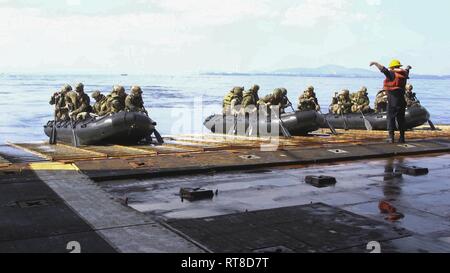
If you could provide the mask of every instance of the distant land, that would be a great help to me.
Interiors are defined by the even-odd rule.
[[[348,68],[343,66],[333,65],[326,65],[321,67],[313,68],[294,68],[280,69],[272,71],[266,72],[212,72],[200,73],[203,75],[210,75],[233,76],[282,76],[305,77],[327,77],[350,78],[383,78],[382,74],[375,68],[371,70],[359,68]],[[450,79],[450,75],[426,75],[414,74],[412,70],[411,75],[412,77],[422,79]]]

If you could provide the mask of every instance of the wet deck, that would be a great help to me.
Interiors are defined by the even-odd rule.
[[[450,164],[450,126],[441,125],[437,131],[420,128],[407,133],[408,144],[385,144],[385,132],[349,131],[340,130],[336,136],[326,134],[326,130],[315,132],[314,136],[282,138],[274,144],[272,139],[217,135],[188,135],[166,136],[164,144],[159,146],[125,146],[119,145],[74,147],[67,144],[49,145],[45,142],[33,143],[12,143],[0,147],[0,200],[9,200],[0,210],[6,213],[2,227],[8,236],[0,238],[0,252],[53,251],[65,252],[64,244],[67,238],[86,242],[85,251],[155,252],[172,252],[233,251],[256,252],[276,246],[296,252],[323,251],[366,252],[365,243],[370,239],[382,241],[383,250],[390,252],[450,252]],[[188,219],[239,219],[249,227],[255,225],[245,217],[247,212],[276,213],[276,209],[309,205],[323,202],[332,218],[346,213],[349,227],[337,226],[330,229],[334,232],[342,230],[341,238],[347,237],[352,221],[360,221],[367,230],[360,230],[359,237],[341,244],[331,237],[320,246],[319,238],[298,224],[305,219],[312,219],[313,214],[297,215],[300,222],[283,224],[276,219],[257,233],[240,230],[252,235],[254,245],[246,245],[237,237],[232,238],[240,242],[241,248],[213,239],[225,236],[228,231],[206,224],[201,227],[189,227]],[[62,214],[61,221],[52,221],[46,213],[62,203],[80,218],[70,218],[80,226],[90,226],[74,233],[65,230],[68,223]],[[179,199],[180,187],[206,188],[218,192],[212,199],[193,202]],[[332,175],[339,181],[334,187],[316,188],[304,182],[306,175]],[[405,217],[391,223],[377,208],[380,200],[390,201]],[[392,177],[393,169],[412,165],[429,168],[429,175]],[[376,226],[379,233],[390,228],[404,229],[406,233],[385,237],[373,237],[369,226]],[[18,217],[34,209],[43,211],[43,217],[30,219]],[[276,229],[280,231],[280,241],[273,235],[264,245],[260,239]],[[37,227],[29,237],[26,232],[13,233],[22,223],[25,228]],[[43,205],[25,210],[19,206],[29,202]],[[53,223],[61,228],[58,234],[51,234]],[[214,234],[209,241],[201,241],[205,234]],[[89,243],[104,240],[98,249]],[[26,248],[26,244],[32,244],[34,248]],[[285,245],[296,240],[295,245]],[[356,212],[355,219],[349,217]],[[180,218],[188,222],[177,222]]]
[[[376,159],[330,164],[318,164],[260,169],[256,171],[249,170],[245,171],[147,179],[134,179],[107,181],[98,184],[105,190],[117,198],[129,200],[127,205],[157,219],[199,244],[212,251],[229,249],[234,252],[253,252],[264,246],[283,246],[294,252],[324,251],[320,247],[328,247],[328,251],[349,252],[366,252],[366,244],[372,240],[381,240],[382,252],[450,252],[450,173],[449,169],[450,154],[437,154]],[[293,219],[280,219],[286,212],[282,209],[297,206],[307,206],[311,204],[323,203],[367,218],[400,230],[405,230],[409,235],[387,238],[375,238],[361,230],[360,237],[338,242],[326,236],[328,230],[338,231],[337,238],[345,237],[352,228],[344,229],[331,221],[326,222],[327,216],[337,220],[340,215],[326,214],[320,222],[327,224],[310,230],[303,228],[296,223],[284,225]],[[178,194],[180,187],[186,187],[210,189],[218,193],[211,199],[192,201],[182,200]],[[304,182],[306,175],[332,175],[338,180],[335,186],[320,188],[314,187]],[[429,168],[428,175],[394,177],[390,175],[401,166],[416,166]],[[396,221],[387,220],[388,215],[380,212],[377,205],[383,200],[390,202],[404,217]],[[270,214],[274,218],[262,224],[248,212],[258,212],[262,210],[269,210],[265,215]],[[232,229],[244,235],[245,240],[228,234]],[[271,233],[269,229],[276,230],[278,237]],[[222,227],[224,222],[228,223],[230,229]],[[306,216],[299,216],[298,221],[302,222]],[[312,238],[319,233],[324,236]],[[345,220],[338,223],[347,225]],[[219,226],[211,224],[221,222]],[[241,226],[232,226],[242,222]]]

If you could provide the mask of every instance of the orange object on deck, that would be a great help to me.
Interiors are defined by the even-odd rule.
[[[379,204],[379,208],[381,213],[390,213],[388,214],[396,213],[397,211],[397,210],[393,205],[386,201],[380,201]]]

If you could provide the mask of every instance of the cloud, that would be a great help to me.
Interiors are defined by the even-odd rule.
[[[268,17],[274,16],[274,12],[272,10],[268,1],[264,0],[229,0],[225,1],[221,0],[167,0],[163,1],[153,0],[148,0],[148,3],[160,8],[165,12],[177,15],[177,19],[182,23],[192,26],[200,26],[205,25],[207,26],[229,24],[245,19]]]
[[[312,27],[321,22],[329,22],[327,23],[357,21],[365,19],[366,15],[360,12],[355,13],[350,11],[351,6],[351,2],[347,0],[307,0],[300,4],[289,8],[288,8],[281,23],[284,25],[304,27]]]
[[[366,3],[370,6],[380,6],[382,1],[380,0],[366,0]]]
[[[79,6],[81,4],[80,0],[66,0],[67,5],[70,6]]]
[[[92,15],[76,13],[50,14],[38,8],[28,8],[6,7],[0,8],[0,56],[1,60],[0,69],[8,71],[18,71],[25,67],[32,70],[50,69],[52,71],[59,69],[74,70],[116,70],[127,69],[127,71],[171,71],[182,69],[187,70],[194,60],[204,58],[201,54],[207,52],[212,55],[211,51],[217,41],[211,40],[211,34],[219,27],[241,21],[269,16],[272,12],[265,1],[251,0],[244,1],[232,0],[226,2],[215,0],[206,1],[180,0],[159,1],[147,0],[140,3],[152,7],[151,11],[139,12],[125,12],[121,14],[101,15]],[[70,0],[66,4],[75,4],[78,2]],[[185,54],[190,50],[195,56]]]
[[[357,64],[366,59],[369,51],[372,56],[390,56],[400,52],[413,52],[418,60],[433,55],[445,55],[448,42],[439,27],[444,26],[447,20],[445,16],[438,17],[443,23],[431,28],[435,23],[427,17],[409,21],[403,19],[412,10],[404,11],[404,5],[392,5],[388,13],[379,5],[388,5],[384,0],[303,0],[299,1],[251,0],[120,0],[112,1],[104,0],[88,1],[80,0],[50,1],[0,0],[0,72],[48,72],[117,73],[179,73],[203,70],[260,70],[265,68],[297,66],[303,62],[302,66],[316,66],[333,62]],[[388,15],[392,13],[404,15],[393,20]],[[423,9],[421,5],[415,7],[419,13]]]

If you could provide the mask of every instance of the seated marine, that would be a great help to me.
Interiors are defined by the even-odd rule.
[[[354,113],[359,113],[360,111],[363,113],[369,113],[373,111],[370,107],[370,101],[368,97],[367,88],[363,86],[360,90],[353,94],[352,99],[351,98],[352,103],[351,112]]]
[[[384,90],[380,90],[377,94],[374,103],[374,110],[378,113],[387,111],[387,105],[388,101],[387,92]]]
[[[282,92],[282,95],[280,109],[280,113],[285,113],[285,108],[292,106],[292,105],[287,96],[287,89],[285,88],[281,88]]]
[[[259,86],[255,84],[248,90],[243,93],[242,106],[245,112],[253,112],[257,110],[257,103],[259,99],[259,97],[258,92],[260,87]],[[254,108],[252,110],[250,106],[254,106]]]
[[[96,101],[93,106],[92,109],[93,113],[99,116],[103,116],[109,113],[109,111],[107,103],[107,97],[104,95],[99,92],[101,91],[95,90],[91,95],[92,98]]]
[[[334,97],[337,99],[333,99],[332,105],[330,105],[331,109],[331,112],[335,114],[346,114],[351,112],[351,109],[352,103],[350,99],[350,94],[349,90],[345,89],[338,93],[338,95]]]
[[[110,113],[116,113],[125,110],[125,100],[127,95],[123,86],[119,85],[115,85],[113,88],[112,92],[107,96],[107,102],[108,108]]]
[[[66,93],[72,90],[71,86],[67,84],[65,84],[61,89],[59,92],[55,92],[52,96],[49,102],[50,105],[55,105],[55,115],[56,121],[67,120],[69,119],[67,107],[66,109],[65,105],[66,105],[65,101],[65,97]]]
[[[313,86],[309,86],[306,90],[304,90],[303,94],[299,96],[298,101],[298,110],[303,111],[309,111],[311,110],[320,111],[320,105],[319,107],[318,101],[315,95]]]
[[[408,108],[420,105],[420,103],[417,99],[416,97],[416,93],[412,92],[413,91],[413,87],[412,85],[408,83],[405,88],[405,99],[407,108]]]
[[[75,88],[76,96],[71,99],[72,105],[72,109],[69,113],[69,117],[74,118],[77,120],[80,119],[85,119],[90,112],[92,111],[92,107],[90,105],[90,99],[88,95],[84,92],[84,86],[82,83],[78,83]]]
[[[234,87],[234,88],[230,90],[223,100],[223,114],[226,115],[233,115],[240,114],[241,112],[241,106],[243,98],[243,93],[244,87]]]
[[[125,103],[125,110],[131,112],[142,112],[148,115],[148,112],[146,111],[142,97],[142,91],[140,87],[141,86],[132,86],[130,92],[130,94],[126,96]]]
[[[283,101],[282,102],[283,96],[283,91],[281,88],[277,88],[272,91],[272,94],[269,94],[264,97],[258,101],[258,105],[263,105],[271,107],[269,108],[278,107],[281,111],[281,108]]]

